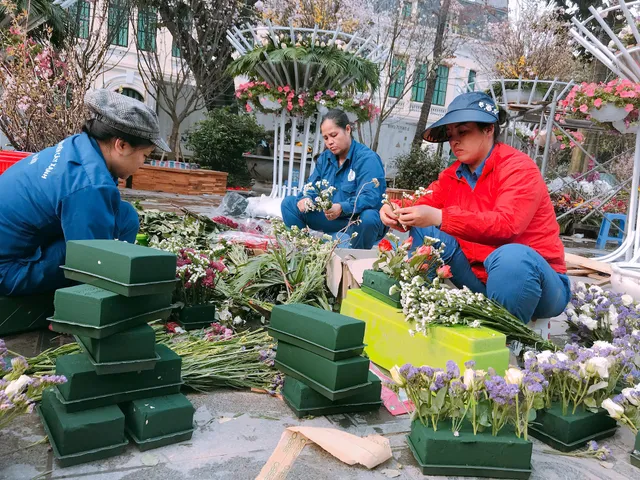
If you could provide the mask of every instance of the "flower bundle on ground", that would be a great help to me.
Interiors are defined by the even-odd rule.
[[[505,372],[505,376],[499,376],[492,368],[488,371],[474,370],[475,364],[472,360],[466,363],[462,376],[456,362],[448,361],[444,370],[427,366],[417,367],[407,364],[400,368],[394,367],[391,371],[393,382],[391,388],[395,390],[404,389],[414,406],[413,416],[418,419],[426,426],[430,425],[436,431],[440,422],[450,421],[453,435],[457,437],[464,423],[470,423],[475,434],[490,428],[492,435],[496,435],[508,425],[512,425],[517,436],[528,439],[528,425],[535,417],[535,410],[544,407],[544,391],[548,384],[542,376],[535,372],[511,368]]]
[[[555,450],[545,449],[544,453],[557,455],[568,456],[578,458],[591,458],[603,461],[609,459],[612,455],[611,450],[605,445],[599,445],[596,441],[590,440],[587,445],[587,449],[573,452],[562,452]]]
[[[309,199],[307,211],[327,211],[333,206],[332,199],[336,188],[330,184],[327,180],[323,179],[313,183],[304,184],[303,191],[305,197]]]
[[[39,375],[27,374],[30,367],[28,362],[23,357],[15,356],[9,362],[7,358],[9,353],[4,341],[0,338],[0,370],[2,378],[0,380],[0,430],[9,424],[16,418],[21,415],[32,412],[35,406],[35,402],[39,400],[44,389],[51,386],[61,384],[67,381],[65,377],[51,374]]]
[[[584,283],[578,283],[574,290],[571,301],[565,310],[567,316],[568,330],[571,334],[571,342],[590,346],[594,342],[600,340],[611,342],[616,338],[621,338],[640,328],[640,305],[636,304],[631,296],[627,294],[621,294],[603,290],[601,287],[593,285],[587,287]]]

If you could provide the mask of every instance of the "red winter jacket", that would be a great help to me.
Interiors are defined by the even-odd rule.
[[[457,239],[474,272],[479,279],[486,283],[487,275],[483,265],[484,260],[498,247],[506,244],[517,243],[529,246],[538,252],[558,273],[567,273],[564,257],[564,248],[559,236],[559,228],[547,188],[538,168],[531,158],[525,154],[503,143],[495,144],[473,191],[464,178],[458,178],[456,172],[461,162],[456,162],[440,174],[439,178],[427,188],[434,193],[422,197],[416,204],[425,204],[442,210],[442,224],[439,228]]]

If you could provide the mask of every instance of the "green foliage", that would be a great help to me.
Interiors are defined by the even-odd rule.
[[[405,189],[416,190],[420,187],[427,187],[438,178],[439,173],[447,166],[448,162],[444,156],[430,150],[414,149],[411,152],[400,155],[394,159],[395,165],[397,169],[397,174],[395,180],[395,187]]]
[[[195,127],[188,135],[187,146],[195,153],[195,159],[202,167],[230,173],[227,182],[229,186],[249,186],[251,180],[249,172],[242,154],[254,148],[265,135],[265,131],[256,121],[254,117],[249,115],[232,113],[229,108],[221,108],[210,111],[206,119],[197,123]]]

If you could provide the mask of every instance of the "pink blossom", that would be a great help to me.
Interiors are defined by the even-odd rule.
[[[291,89],[288,85],[284,87],[283,90],[285,93],[290,91]]]
[[[245,108],[246,112],[251,113],[253,109],[251,107],[248,103],[245,106]]]
[[[626,112],[630,112],[634,110],[634,108],[633,104],[629,103],[630,104],[626,104],[626,106],[624,108]]]
[[[331,90],[327,90],[326,93],[330,98],[335,98],[337,94],[336,93],[335,91]]]
[[[579,109],[582,113],[586,113],[588,112],[589,108],[586,104],[582,104],[579,108]]]
[[[563,142],[560,146],[560,149],[563,150],[567,147],[566,146]]]
[[[626,90],[619,93],[619,96],[622,98],[635,98],[636,96],[636,92],[634,91],[630,91]]]
[[[594,106],[599,109],[602,104],[602,99],[600,98],[598,98],[594,100]]]

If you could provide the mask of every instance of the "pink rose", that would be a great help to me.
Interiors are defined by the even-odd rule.
[[[432,254],[432,247],[430,246],[423,245],[416,250],[415,255],[422,256],[430,257]]]

